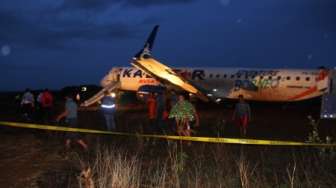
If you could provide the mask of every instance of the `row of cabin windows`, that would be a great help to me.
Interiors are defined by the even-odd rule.
[[[220,74],[216,74],[215,77],[213,74],[209,74],[209,78],[214,78],[212,77],[219,78],[220,78]],[[296,79],[294,80],[300,81],[301,79],[302,78],[298,76],[294,78]],[[225,74],[224,73],[223,78],[229,78],[229,75]],[[311,78],[310,77],[306,77],[305,79],[306,81],[310,81]],[[291,80],[291,78],[292,77],[288,76],[287,75],[286,80]],[[235,75],[230,75],[230,78],[233,79],[235,78],[235,76]],[[268,77],[261,76],[258,78],[263,79]],[[283,77],[280,76],[275,77],[279,80]],[[236,76],[236,78],[241,79],[239,78],[243,77],[239,75],[237,76]],[[273,77],[271,76],[269,76],[268,79],[273,79]],[[248,76],[245,76],[245,79],[248,79]],[[250,78],[254,79],[256,77],[254,76]]]

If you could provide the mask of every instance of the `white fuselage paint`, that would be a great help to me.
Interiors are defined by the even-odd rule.
[[[328,75],[320,79],[321,71],[316,69],[261,69],[239,68],[175,68],[177,69],[172,69],[193,84],[207,91],[207,94],[213,98],[227,98],[234,99],[243,94],[246,99],[260,101],[296,101],[308,99],[320,96],[327,91],[329,82]],[[141,85],[159,85],[160,82],[138,69],[131,67],[117,67],[111,69],[111,71],[102,79],[101,84],[103,88],[113,81],[120,81],[120,90],[137,91]]]

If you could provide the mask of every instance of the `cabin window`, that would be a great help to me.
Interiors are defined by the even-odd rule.
[[[227,78],[227,75],[225,74],[224,73],[223,78]]]
[[[286,79],[289,80],[292,78],[289,76],[288,75]]]
[[[263,76],[260,76],[260,80],[264,78]]]
[[[213,76],[213,74],[211,74],[210,73],[209,78],[212,78]]]
[[[300,79],[300,77],[296,77],[296,81],[299,81]]]
[[[310,77],[306,77],[306,81],[310,81]]]
[[[280,80],[281,80],[281,76],[278,76],[277,79]]]
[[[219,78],[221,76],[218,74],[217,73],[216,78]]]
[[[245,79],[247,80],[248,79],[248,75],[245,75]]]
[[[241,75],[237,75],[237,78],[240,79],[241,77]]]
[[[272,80],[272,76],[269,76],[269,80]]]
[[[234,75],[231,75],[231,79],[235,78],[234,77]]]

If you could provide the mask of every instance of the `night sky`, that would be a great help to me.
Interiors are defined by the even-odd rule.
[[[153,52],[154,57],[167,65],[183,67],[189,66],[279,68],[315,68],[322,65],[328,67],[336,67],[336,0],[330,0],[29,0],[1,0],[0,5],[0,91],[46,88],[57,89],[70,85],[91,84],[99,84],[100,79],[114,66],[130,66],[129,62],[132,57],[143,45],[144,41],[154,25],[159,24],[160,28]]]

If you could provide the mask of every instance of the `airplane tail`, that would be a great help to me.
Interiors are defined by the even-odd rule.
[[[153,47],[155,39],[159,26],[160,25],[156,25],[153,29],[145,43],[143,48],[133,57],[137,58],[144,57],[144,58],[152,56],[150,54],[150,53]]]

